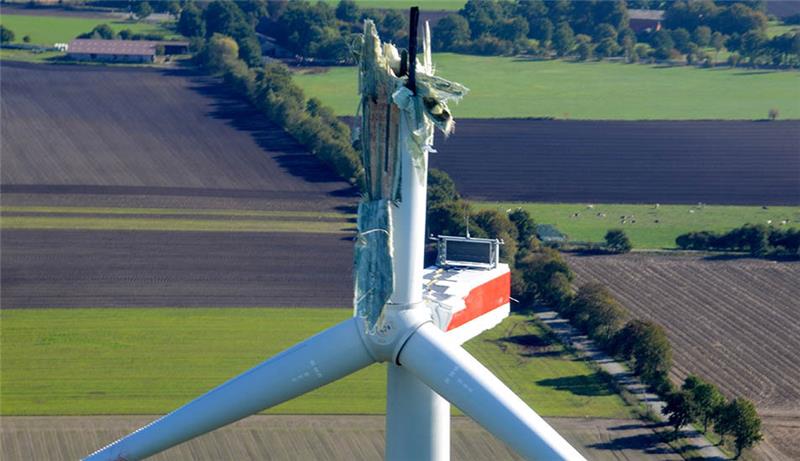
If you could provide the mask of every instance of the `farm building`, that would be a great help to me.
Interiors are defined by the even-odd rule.
[[[72,59],[85,61],[125,62],[144,63],[155,62],[158,48],[163,46],[163,54],[176,54],[188,52],[188,42],[149,41],[127,40],[110,40],[76,39],[70,42],[67,49],[68,57]]]
[[[649,30],[652,31],[657,31],[661,29],[661,23],[664,18],[664,10],[658,10],[629,9],[629,26],[633,31],[637,33]]]

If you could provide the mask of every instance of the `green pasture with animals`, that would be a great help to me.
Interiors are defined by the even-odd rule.
[[[613,228],[623,229],[630,239],[634,249],[676,249],[675,239],[678,235],[693,231],[707,230],[716,231],[727,231],[748,223],[800,228],[800,207],[780,206],[759,207],[755,206],[691,205],[621,204],[593,204],[507,203],[473,202],[477,209],[496,209],[502,211],[512,210],[520,207],[528,211],[538,224],[553,224],[573,241],[594,242],[602,241],[607,231]]]
[[[582,63],[559,60],[540,61],[511,57],[488,57],[441,53],[434,55],[433,60],[439,75],[463,84],[471,90],[461,103],[450,105],[456,118],[508,118],[551,117],[560,119],[625,120],[766,119],[771,108],[777,108],[781,119],[800,119],[800,77],[796,71],[769,71],[722,67],[707,69],[683,66],[662,66],[602,61]],[[339,115],[353,115],[358,107],[356,67],[332,67],[328,68],[298,68],[295,80],[304,90],[307,96],[319,98]]]
[[[352,315],[350,309],[272,308],[88,308],[84,309],[33,309],[0,311],[0,345],[2,349],[0,415],[30,415],[163,414],[309,336]],[[494,329],[469,342],[466,347],[535,409],[545,416],[589,416],[613,418],[629,417],[629,409],[601,376],[558,346],[549,344],[540,327],[521,316],[513,316]],[[382,414],[385,410],[385,365],[374,365],[351,376],[272,409],[270,413],[297,414]]]

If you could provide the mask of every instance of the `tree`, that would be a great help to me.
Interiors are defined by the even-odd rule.
[[[512,19],[506,20],[496,23],[495,32],[495,36],[503,40],[514,42],[523,39],[528,36],[529,28],[528,22],[522,18],[518,17]]]
[[[719,413],[715,426],[718,433],[723,436],[729,434],[734,437],[734,443],[736,447],[736,454],[735,459],[739,458],[743,450],[753,446],[762,439],[761,428],[761,421],[752,402],[742,398],[737,398],[721,409]]]
[[[687,30],[683,28],[679,28],[672,31],[671,35],[675,48],[682,53],[686,54],[691,51],[691,36]]]
[[[653,41],[653,45],[655,49],[654,56],[659,59],[668,59],[671,57],[674,46],[674,42],[669,31],[665,29],[661,29],[654,34]]]
[[[633,248],[628,237],[622,229],[612,229],[607,232],[605,236],[606,248],[615,253],[627,253]]]
[[[517,227],[518,240],[520,247],[524,247],[528,246],[530,242],[536,235],[536,225],[534,220],[528,211],[522,208],[518,208],[508,214],[509,219]]]
[[[107,24],[100,24],[91,31],[87,33],[80,35],[79,38],[87,38],[105,40],[110,40],[114,39],[116,35],[113,29]]]
[[[553,40],[553,44],[557,54],[561,57],[568,55],[571,52],[575,45],[575,38],[573,30],[566,22],[561,22],[557,28]]]
[[[407,35],[408,26],[406,16],[397,9],[390,9],[385,15],[378,26],[378,30],[382,37],[386,38],[387,40],[397,42]]]
[[[719,53],[724,47],[726,39],[724,35],[719,32],[712,32],[710,44],[715,50],[715,55],[714,62],[716,63],[718,59]]]
[[[694,31],[692,35],[692,41],[696,44],[701,47],[707,47],[711,42],[711,29],[706,26],[698,26]]]
[[[167,12],[171,15],[177,20],[179,17],[181,12],[181,8],[180,3],[178,0],[170,0],[167,4],[166,8]]]
[[[696,412],[694,417],[698,418],[703,425],[703,433],[707,432],[709,423],[713,421],[717,414],[725,404],[725,398],[717,388],[712,384],[705,382],[694,376],[690,375],[684,382],[682,389],[688,392]],[[690,382],[691,378],[695,382]]]
[[[588,283],[580,287],[566,314],[572,318],[576,325],[585,330],[589,336],[605,346],[609,344],[623,325],[624,309],[613,297],[606,287],[599,283]]]
[[[464,6],[459,12],[469,23],[472,38],[476,39],[485,34],[490,34],[494,29],[497,22],[504,17],[501,5],[496,0],[468,0]]]
[[[356,22],[359,18],[360,13],[357,5],[354,0],[340,0],[336,8],[335,14],[337,19],[345,22],[352,23]]]
[[[429,204],[433,205],[441,203],[456,201],[460,200],[460,196],[457,190],[455,183],[449,175],[441,170],[437,169],[430,169],[428,173],[427,184],[427,199]]]
[[[605,38],[600,41],[596,48],[596,51],[599,57],[604,58],[616,56],[620,53],[621,49],[615,40],[610,38]]]
[[[721,10],[715,19],[715,29],[724,34],[743,34],[749,31],[753,31],[762,32],[766,30],[767,22],[766,15],[762,12],[754,10],[742,4],[737,2]]]
[[[612,350],[626,360],[634,360],[634,372],[642,378],[645,382],[660,388],[668,383],[667,374],[671,365],[671,348],[663,328],[654,322],[635,319],[629,321],[615,336]]]
[[[23,36],[22,41],[25,43],[30,43],[31,39],[32,38],[28,35],[24,35],[26,36]]]
[[[695,419],[697,410],[692,401],[690,393],[682,390],[669,395],[666,400],[666,406],[662,409],[662,413],[668,416],[668,421],[673,427],[674,433],[677,434],[681,427],[690,423]]]
[[[206,36],[210,37],[217,33],[231,37],[235,40],[239,48],[239,57],[252,67],[259,66],[261,62],[261,52],[259,43],[256,37],[254,29],[243,12],[235,2],[228,0],[217,0],[208,4],[203,14],[206,25]]]
[[[779,115],[779,110],[776,108],[771,108],[768,113],[768,117],[770,121],[773,121],[777,119]]]
[[[205,24],[200,9],[193,3],[188,3],[185,8],[181,11],[178,23],[178,31],[183,35],[187,37],[201,37],[205,35]]]
[[[553,279],[553,275],[561,272],[569,283],[575,278],[572,272],[558,251],[548,248],[543,248],[539,251],[530,253],[517,261],[517,267],[522,273],[523,278],[530,295],[543,301],[553,292],[549,284]]]
[[[142,2],[137,2],[133,10],[134,15],[140,20],[144,19],[149,16],[154,12],[148,1],[140,1]]]
[[[591,43],[591,39],[588,35],[582,34],[578,34],[575,39],[577,46],[575,50],[580,61],[585,61],[589,60],[593,58],[595,46]]]
[[[203,53],[203,60],[205,65],[213,72],[221,72],[227,67],[231,65],[234,61],[238,59],[239,49],[236,41],[230,37],[219,34],[214,34],[208,42]]]
[[[530,22],[529,37],[539,40],[545,47],[553,38],[553,33],[554,27],[552,22],[547,18],[541,18]]]
[[[432,45],[434,49],[443,51],[454,50],[470,41],[470,30],[468,22],[463,16],[456,14],[449,14],[443,18],[434,26],[432,34]]]
[[[0,43],[7,43],[11,42],[15,39],[15,35],[14,32],[7,28],[1,25],[0,26]]]

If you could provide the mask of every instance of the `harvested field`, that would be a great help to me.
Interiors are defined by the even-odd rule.
[[[2,163],[2,188],[6,205],[13,204],[17,195],[113,195],[119,197],[149,196],[266,199],[274,197],[285,200],[310,201],[352,196],[352,189],[276,125],[270,123],[253,108],[232,97],[213,80],[187,71],[78,66],[54,66],[4,62],[2,69]]]
[[[730,121],[647,121],[633,122],[611,121],[569,121],[464,119],[458,121],[458,133],[447,140],[437,138],[436,147],[439,153],[431,155],[431,166],[445,171],[451,175],[462,193],[470,199],[496,201],[615,203],[641,203],[771,205],[798,205],[800,199],[800,121],[764,122]]]
[[[275,460],[373,460],[382,458],[384,446],[384,418],[379,416],[283,416],[257,415],[169,450],[153,458],[157,460]],[[0,435],[3,459],[9,461],[33,459],[47,459],[53,461],[77,459],[152,420],[146,416],[108,416],[100,417],[4,417]],[[590,460],[681,460],[668,447],[657,440],[651,429],[636,420],[563,418],[548,418],[549,422]],[[493,461],[522,459],[467,417],[454,417],[452,421],[451,452],[453,460]]]
[[[208,306],[342,307],[352,303],[352,239],[344,234],[217,232],[160,232],[40,230],[3,230],[1,235],[2,291],[0,302],[3,308],[56,307],[172,306],[177,307]]]
[[[605,283],[634,316],[654,320],[664,326],[672,344],[674,357],[673,378],[677,381],[692,373],[715,382],[727,396],[743,396],[754,401],[764,421],[766,441],[755,453],[761,459],[799,459],[800,451],[796,441],[800,439],[800,377],[800,320],[797,301],[800,297],[800,262],[785,263],[748,259],[724,259],[636,254],[621,256],[568,257],[569,262],[576,274],[578,282],[597,281]]]

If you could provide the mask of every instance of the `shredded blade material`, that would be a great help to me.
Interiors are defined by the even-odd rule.
[[[400,186],[403,180],[425,181],[427,167],[425,154],[432,151],[434,128],[438,128],[447,135],[453,131],[454,123],[447,102],[460,100],[467,92],[467,88],[434,75],[431,59],[429,26],[425,25],[423,41],[423,62],[416,65],[416,95],[406,87],[407,76],[401,74],[401,54],[393,44],[381,42],[374,24],[371,20],[366,20],[361,42],[359,75],[361,126],[358,131],[365,174],[365,193],[359,206],[358,229],[355,252],[355,282],[354,309],[357,316],[364,318],[368,332],[373,333],[380,327],[383,310],[393,293],[393,233],[389,207],[401,203]],[[411,155],[415,172],[405,172],[401,170],[400,155]]]

